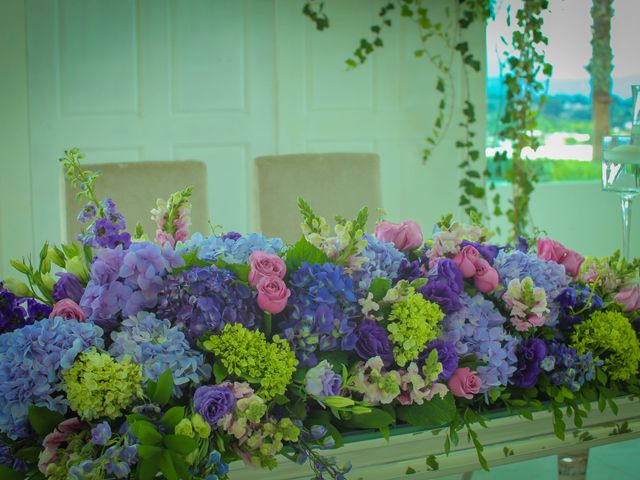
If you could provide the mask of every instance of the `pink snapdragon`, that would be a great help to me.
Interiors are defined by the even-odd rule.
[[[178,241],[183,242],[189,238],[189,230],[191,223],[191,204],[189,200],[192,193],[192,187],[187,187],[185,190],[173,193],[166,202],[161,199],[157,199],[156,208],[151,210],[152,218],[156,223],[157,227],[155,234],[155,242],[162,246],[168,243],[173,248]]]
[[[535,327],[540,327],[544,325],[546,317],[548,313],[546,294],[544,289],[535,286],[531,277],[526,277],[522,280],[515,278],[510,281],[507,290],[503,296],[503,300],[507,306],[511,309],[511,323],[518,331],[523,332]]]

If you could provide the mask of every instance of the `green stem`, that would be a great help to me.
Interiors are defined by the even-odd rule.
[[[272,317],[271,313],[265,312],[264,319],[264,327],[265,337],[269,340],[271,339],[272,335]]]

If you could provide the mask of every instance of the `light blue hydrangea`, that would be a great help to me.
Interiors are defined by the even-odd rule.
[[[493,389],[506,386],[511,375],[515,372],[517,363],[516,348],[518,341],[504,330],[503,325],[506,320],[495,307],[493,303],[485,298],[480,294],[470,297],[464,292],[461,297],[462,308],[457,311],[446,316],[443,321],[443,334],[440,338],[454,344],[460,357],[473,353],[477,359],[487,364],[475,368],[482,383],[481,392],[485,393]]]
[[[102,338],[103,329],[91,323],[82,323],[57,317],[52,319],[46,318],[12,332],[0,335],[0,431],[15,439],[26,436],[28,408],[32,405],[44,407],[65,414],[69,404],[61,391],[61,371],[70,368],[78,354],[93,346],[103,349],[104,345]]]
[[[247,263],[250,255],[255,251],[261,251],[272,254],[277,254],[284,251],[285,247],[284,242],[279,238],[270,238],[258,233],[253,233],[237,237],[219,236],[212,235],[205,237],[199,233],[195,233],[189,240],[177,246],[177,251],[182,254],[190,253],[197,248],[197,256],[200,260],[214,262],[221,257],[226,263]]]
[[[396,248],[393,243],[381,241],[374,236],[366,235],[367,247],[358,255],[367,259],[359,269],[355,270],[352,274],[352,278],[354,283],[361,292],[366,292],[369,288],[371,283],[374,278],[383,278],[392,280],[396,278],[402,261],[406,256]]]
[[[116,359],[120,360],[129,355],[135,363],[142,366],[145,379],[157,381],[160,375],[167,370],[171,370],[175,382],[174,395],[181,397],[182,389],[189,384],[197,385],[204,379],[209,379],[211,372],[211,365],[205,364],[203,354],[191,348],[188,341],[179,326],[171,327],[170,321],[166,319],[158,319],[153,313],[139,312],[136,316],[132,316],[122,321],[120,328],[111,333],[112,344],[108,350]]]

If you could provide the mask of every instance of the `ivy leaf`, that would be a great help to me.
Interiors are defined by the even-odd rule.
[[[451,393],[449,393],[443,398],[437,396],[421,405],[413,405],[397,407],[397,415],[399,419],[414,426],[435,427],[442,426],[448,424],[455,418],[456,412],[455,402]]]
[[[29,422],[35,431],[42,437],[44,437],[48,434],[54,431],[58,424],[64,420],[64,416],[56,411],[49,410],[48,408],[31,405],[28,410],[28,416]]]
[[[416,470],[411,467],[407,467],[405,474],[408,475],[415,474],[416,472]]]
[[[379,408],[371,408],[371,411],[367,413],[353,415],[350,419],[341,421],[345,426],[353,428],[373,428],[380,429],[396,423],[394,417],[386,411]]]

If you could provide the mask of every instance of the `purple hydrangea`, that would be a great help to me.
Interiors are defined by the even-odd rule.
[[[358,255],[366,259],[362,265],[356,270],[352,272],[352,279],[357,288],[361,292],[366,292],[369,288],[374,278],[395,279],[401,263],[405,258],[404,254],[397,249],[392,243],[382,241],[371,235],[365,235],[364,238],[367,242],[367,247]]]
[[[314,367],[308,370],[305,376],[305,389],[308,394],[321,398],[339,395],[342,383],[342,379],[340,375],[334,372],[330,364],[325,360],[324,360]]]
[[[418,364],[422,366],[433,349],[437,350],[438,354],[438,360],[442,365],[443,369],[438,378],[441,382],[450,378],[458,367],[459,361],[455,345],[449,342],[438,339],[429,343],[423,353],[421,353],[418,359]]]
[[[118,330],[111,333],[112,344],[109,348],[109,352],[118,360],[128,356],[143,368],[143,375],[146,380],[157,381],[161,374],[168,370],[172,372],[174,380],[174,395],[180,397],[184,388],[190,384],[197,385],[210,377],[211,367],[205,363],[203,354],[191,348],[183,332],[178,326],[172,327],[170,321],[165,319],[158,319],[153,313],[139,312],[136,316],[132,316],[122,321]]]
[[[526,389],[531,388],[536,384],[539,375],[541,371],[541,363],[547,355],[547,348],[545,343],[542,339],[532,338],[523,341],[518,345],[517,352],[517,368],[512,377],[511,382],[518,387]]]
[[[250,255],[255,251],[261,251],[272,254],[277,254],[285,250],[284,242],[278,238],[268,238],[261,234],[256,233],[252,233],[245,236],[236,236],[233,232],[222,237],[213,235],[205,238],[200,233],[196,233],[187,241],[176,246],[180,254],[197,252],[197,257],[201,260],[211,262],[216,262],[219,258],[230,264],[239,263],[247,263]]]
[[[453,261],[446,258],[438,260],[436,265],[427,274],[428,283],[419,289],[425,299],[437,303],[445,314],[452,313],[461,308],[460,295],[463,291],[463,279],[461,271]]]
[[[300,268],[291,274],[289,285],[291,292],[287,308],[279,317],[278,323],[283,335],[290,343],[302,365],[311,366],[317,364],[316,351],[342,350],[347,351],[353,350],[358,338],[355,332],[356,324],[354,320],[359,314],[358,298],[351,279],[345,272],[343,268],[330,263],[310,265],[305,261]]]
[[[158,313],[162,318],[166,318],[177,324],[182,324],[186,329],[187,335],[192,341],[203,334],[209,332],[219,333],[225,325],[239,323],[248,328],[253,329],[258,326],[257,322],[261,315],[250,289],[243,283],[239,282],[236,275],[230,271],[213,267],[194,267],[166,280],[164,289],[160,294]]]
[[[461,296],[462,308],[456,312],[446,315],[443,321],[443,332],[441,339],[454,344],[459,357],[472,354],[485,365],[479,365],[476,369],[482,383],[481,392],[486,392],[507,385],[509,379],[515,370],[517,361],[516,352],[517,340],[506,332],[503,326],[506,320],[500,313],[492,302],[486,299],[480,293],[471,298],[465,292]]]
[[[236,399],[230,387],[223,386],[201,386],[195,392],[193,399],[195,409],[205,420],[208,424],[215,428],[222,417],[231,411],[235,404]]]
[[[65,299],[70,299],[77,303],[79,303],[84,292],[84,288],[82,284],[74,274],[65,272],[60,272],[56,274],[59,278],[54,287],[52,293],[52,297],[56,302]]]
[[[57,317],[52,319],[46,318],[33,324],[0,336],[0,431],[14,439],[26,436],[28,407],[32,405],[41,406],[65,414],[68,404],[65,397],[59,393],[61,389],[61,370],[70,368],[77,355],[92,346],[103,348],[102,329],[91,323],[82,323]]]
[[[373,320],[365,319],[360,322],[356,328],[357,339],[354,350],[360,359],[365,361],[376,356],[380,356],[385,366],[390,366],[394,360],[392,348],[386,329],[381,326]]]

